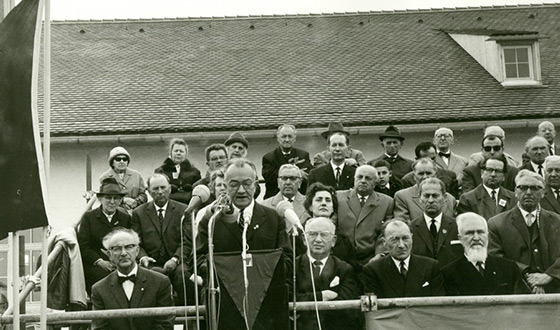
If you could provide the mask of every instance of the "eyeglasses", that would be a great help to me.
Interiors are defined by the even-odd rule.
[[[236,189],[237,189],[242,185],[245,189],[249,189],[254,187],[254,181],[249,179],[242,182],[235,181],[231,181],[227,183],[229,187]]]
[[[422,176],[426,176],[424,175],[428,176],[436,174],[433,172],[427,171],[423,171],[425,172],[417,172],[416,175]]]
[[[539,191],[543,189],[543,187],[535,185],[519,185],[515,188],[518,189],[522,191],[528,191],[530,189],[532,191]]]
[[[211,157],[210,160],[211,161],[216,161],[228,159],[227,158],[226,156],[213,156],[215,157]]]
[[[322,232],[308,231],[310,232],[306,232],[306,234],[309,238],[314,239],[318,237],[320,237],[323,239],[328,239],[334,236],[332,233],[326,232]]]
[[[118,161],[126,162],[128,161],[128,157],[115,157],[114,160],[120,162]]]
[[[300,179],[300,177],[294,176],[279,176],[279,179],[283,181],[289,181],[287,180],[295,181],[299,179]]]
[[[123,249],[128,252],[130,252],[134,250],[138,245],[136,244],[126,244],[128,245],[120,246],[114,246],[109,248],[109,250],[113,253],[118,253],[122,251]]]
[[[490,173],[495,172],[493,173],[500,174],[504,173],[504,169],[490,168],[484,168],[484,171],[486,171]]]
[[[486,152],[491,152],[493,150],[495,152],[497,152],[501,150],[502,148],[502,146],[484,146],[483,149]]]
[[[123,197],[124,196],[116,195],[104,195],[103,198],[107,200],[116,201],[120,201]]]

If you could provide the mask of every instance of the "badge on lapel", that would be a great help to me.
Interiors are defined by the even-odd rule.
[[[498,203],[499,206],[504,207],[506,206],[507,201],[503,199],[500,199],[500,201]]]

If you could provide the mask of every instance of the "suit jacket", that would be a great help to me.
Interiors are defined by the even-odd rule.
[[[423,215],[413,220],[411,224],[413,236],[413,242],[412,253],[414,254],[436,259],[441,267],[446,265],[463,255],[463,248],[458,239],[458,229],[454,218],[444,215],[443,215],[437,238],[437,243],[435,249],[432,243],[430,232]]]
[[[331,254],[327,260],[323,268],[319,277],[314,279],[317,297],[317,301],[322,301],[322,290],[330,290],[339,294],[335,300],[351,300],[358,299],[361,293],[360,286],[356,274],[350,265]],[[358,311],[346,310],[339,311],[320,311],[321,324],[323,329],[362,329],[361,315]],[[309,261],[307,253],[297,258],[296,263],[296,271],[297,287],[296,298],[298,302],[303,301],[314,301],[313,291]],[[298,329],[318,329],[316,315],[314,311],[311,312],[300,312],[298,320]],[[339,278],[337,285],[335,278]]]
[[[420,203],[420,193],[418,185],[413,186],[399,191],[394,196],[395,206],[394,217],[410,220],[420,217],[423,213],[423,209]],[[455,214],[456,199],[450,194],[446,192],[446,198],[447,202],[443,210],[444,214],[451,217]]]
[[[279,192],[278,185],[278,169],[284,164],[293,164],[308,173],[312,168],[308,152],[297,148],[292,148],[288,156],[284,156],[280,147],[279,147],[264,155],[262,159],[262,174],[264,178],[266,190],[263,198],[266,199],[275,195]],[[299,192],[303,194],[306,192],[307,182],[303,181],[300,187]]]
[[[448,164],[445,163],[445,162],[439,154],[436,154],[435,162],[442,168],[452,171],[455,173],[460,184],[462,177],[463,173],[463,169],[467,166],[468,162],[466,158],[459,155],[451,151]]]
[[[530,157],[529,156],[525,151],[522,155],[522,164],[524,164],[530,161]],[[560,155],[560,145],[556,143],[554,143],[554,155]]]
[[[140,251],[137,259],[147,256],[154,258],[159,263],[168,261],[158,259],[162,243],[170,258],[175,257],[181,260],[182,251],[180,243],[182,234],[185,235],[188,225],[183,225],[183,234],[180,230],[181,226],[181,219],[188,205],[169,199],[163,222],[163,226],[160,225],[156,207],[153,202],[144,204],[133,210],[131,225],[131,229],[137,232],[140,237]]]
[[[173,306],[173,302],[171,284],[167,276],[139,267],[137,277],[132,294],[131,298],[129,302],[121,284],[118,283],[118,276],[116,271],[112,273],[97,283],[93,286],[91,298],[94,310],[121,309],[134,308],[160,307]],[[173,329],[175,316],[170,316],[166,315],[155,317],[143,317],[111,319],[93,319],[92,329],[134,330],[156,330]]]
[[[497,197],[498,205],[493,202],[490,196],[482,184],[481,184],[473,190],[461,195],[457,209],[457,213],[460,214],[468,212],[473,212],[482,216],[487,220],[500,213],[511,209],[517,205],[517,200],[513,192],[501,187]]]
[[[295,212],[298,216],[302,224],[309,216],[307,212],[304,207],[305,196],[298,192],[294,197],[292,202]],[[262,205],[276,210],[277,205],[282,201],[284,201],[284,197],[279,191],[276,195],[267,199],[262,202]]]
[[[541,208],[539,214],[539,238],[540,244],[536,245],[533,244],[535,237],[531,243],[529,230],[521,213],[518,206],[508,211],[499,214],[491,218],[488,223],[489,229],[489,243],[488,250],[489,254],[507,258],[516,261],[521,272],[529,270],[532,259],[536,263],[539,268],[537,271],[545,273],[555,279],[544,288],[547,293],[560,292],[560,215]]]
[[[314,155],[313,160],[313,167],[315,168],[329,163],[331,159],[331,154],[329,150],[324,150]],[[347,155],[346,158],[351,158],[356,160],[359,166],[366,165],[366,160],[363,155],[362,151],[348,147]]]
[[[523,162],[523,164],[517,169],[520,171],[524,169],[526,169],[532,172],[538,173],[533,167],[529,158],[529,161],[527,162]],[[545,174],[544,165],[542,170],[543,176],[544,179],[544,172]]]
[[[445,290],[447,294],[455,296],[462,295],[498,295],[519,293],[517,288],[521,279],[521,275],[515,262],[508,259],[492,256],[487,256],[484,266],[483,276],[467,258],[463,255],[462,257],[449,264],[442,268],[442,273],[444,278]]]
[[[337,184],[335,178],[335,174],[330,163],[327,164],[314,169],[310,171],[308,186],[316,182],[320,182],[328,186],[335,188],[335,190],[345,190],[353,188],[354,182],[354,176],[356,169],[355,167],[345,165],[341,173],[340,178],[339,184]]]
[[[405,158],[398,154],[395,159],[388,157],[385,153],[379,157],[368,162],[369,165],[372,165],[375,161],[380,160],[385,160],[391,164],[391,168],[392,174],[396,179],[401,180],[404,175],[412,171],[412,167],[413,161],[409,159]]]
[[[400,181],[391,176],[389,180],[389,188],[385,187],[381,187],[377,184],[374,188],[374,191],[385,194],[392,198],[394,198],[395,193],[400,190],[403,189],[402,184]]]
[[[459,195],[459,186],[456,173],[452,171],[441,168],[437,168],[436,177],[442,181],[445,185],[446,191],[452,195],[457,199]],[[403,188],[407,188],[415,185],[416,184],[413,172],[408,172],[401,180]]]
[[[545,188],[544,195],[540,202],[540,204],[542,208],[555,213],[560,214],[560,204],[556,198],[550,186],[547,185]]]
[[[411,254],[406,280],[401,275],[390,255],[384,257],[371,262],[364,266],[362,277],[364,292],[373,293],[379,298],[419,297],[424,296],[441,296],[445,295],[443,277],[439,268],[438,262],[430,258]]]
[[[463,171],[462,186],[462,192],[465,193],[475,188],[482,183],[481,174],[481,170],[478,164],[466,167]],[[515,167],[508,165],[507,168],[507,173],[505,173],[505,177],[502,186],[503,187],[513,192],[515,188],[515,177],[519,170]]]
[[[392,198],[388,196],[374,192],[370,194],[363,207],[360,204],[359,198],[355,189],[337,192],[338,208],[338,229],[344,236],[348,238],[355,248],[357,253],[358,260],[362,265],[367,263],[376,254],[375,252],[381,230],[381,226],[383,222],[392,218],[394,204]]]

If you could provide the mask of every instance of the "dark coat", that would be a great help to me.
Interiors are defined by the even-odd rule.
[[[134,308],[159,307],[173,306],[173,304],[171,284],[167,276],[139,267],[136,280],[130,302],[128,300],[121,284],[118,283],[118,276],[116,271],[94,285],[92,291],[93,310],[121,309]],[[97,319],[93,320],[92,329],[135,330],[169,330],[173,329],[175,316],[166,315],[157,317],[143,317],[112,319]]]
[[[493,202],[490,196],[482,184],[472,190],[462,195],[461,196],[457,209],[457,213],[460,214],[468,212],[473,212],[482,216],[487,220],[499,213],[509,210],[517,205],[517,200],[513,192],[501,187],[497,197],[498,205]]]
[[[540,202],[540,204],[542,208],[555,213],[560,214],[560,204],[556,198],[553,191],[552,191],[551,187],[547,186],[546,186],[544,191],[544,195]]]
[[[517,289],[521,280],[521,275],[515,262],[508,259],[492,256],[488,256],[484,265],[484,276],[479,272],[471,262],[464,256],[449,264],[442,268],[442,273],[444,277],[445,290],[448,295],[458,296],[459,295],[498,295],[520,293]]]
[[[388,157],[385,153],[379,157],[375,159],[369,161],[368,164],[371,165],[378,160],[384,160],[390,163],[391,167],[392,174],[397,180],[401,180],[404,175],[412,171],[412,167],[413,161],[409,159],[405,158],[398,154],[395,159]]]
[[[171,186],[171,190],[170,199],[179,201],[183,203],[188,204],[191,198],[194,185],[194,183],[201,179],[201,174],[199,170],[190,163],[188,159],[184,161],[180,164],[180,172],[177,178],[172,177],[176,170],[174,162],[169,158],[167,158],[160,167],[159,167],[153,172],[165,174],[169,178],[169,182]]]
[[[389,180],[389,188],[383,187],[381,187],[377,185],[374,187],[374,191],[385,194],[392,198],[394,198],[395,193],[400,190],[403,189],[402,184],[400,181],[391,176]]]
[[[275,195],[279,192],[278,185],[278,172],[280,167],[285,164],[292,164],[308,173],[312,169],[309,153],[303,150],[295,148],[292,148],[288,156],[284,156],[280,147],[279,147],[262,156],[262,174],[264,178],[266,190],[263,199],[266,199]],[[305,194],[307,185],[307,181],[302,181],[299,191],[300,193]]]
[[[463,169],[462,188],[462,192],[465,193],[476,188],[476,187],[482,183],[481,173],[481,169],[478,164],[466,167]],[[510,165],[507,165],[507,170],[502,187],[514,192],[515,186],[515,177],[518,173],[518,169]]]
[[[452,171],[441,168],[437,168],[436,177],[442,181],[445,185],[446,191],[452,195],[457,199],[459,195],[459,186],[456,173]],[[415,185],[416,184],[413,172],[410,172],[403,176],[402,181],[402,189],[407,188]]]
[[[325,164],[312,170],[309,175],[309,179],[308,186],[316,182],[320,182],[328,186],[335,188],[335,190],[345,190],[353,188],[354,182],[354,176],[356,168],[351,166],[345,165],[342,171],[340,177],[340,181],[337,185],[335,178],[335,174],[330,163]]]
[[[443,277],[436,261],[430,258],[419,256],[412,254],[410,260],[406,280],[401,276],[400,272],[389,255],[371,262],[364,266],[362,276],[362,280],[365,293],[373,293],[379,298],[419,297],[424,296],[441,296],[445,295]]]
[[[431,235],[429,229],[423,216],[412,220],[411,224],[413,236],[413,245],[412,252],[413,254],[428,257],[437,260],[439,265],[443,267],[463,255],[463,248],[458,238],[458,229],[454,218],[444,215],[443,215],[437,238],[437,244],[435,250],[432,244]]]

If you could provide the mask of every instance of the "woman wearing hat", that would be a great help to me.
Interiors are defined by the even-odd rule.
[[[155,173],[161,173],[166,175],[169,179],[171,187],[171,193],[169,198],[183,203],[188,204],[191,198],[193,186],[195,182],[201,179],[201,174],[199,170],[191,164],[187,158],[188,154],[188,145],[183,139],[175,138],[170,141],[169,148],[169,155],[160,167],[155,170]]]
[[[121,190],[124,194],[121,205],[125,210],[129,211],[146,202],[147,200],[146,189],[146,185],[140,173],[132,169],[128,168],[130,161],[130,155],[125,148],[118,146],[111,150],[108,157],[110,168],[100,176],[100,183],[107,178],[114,178],[119,185]]]

